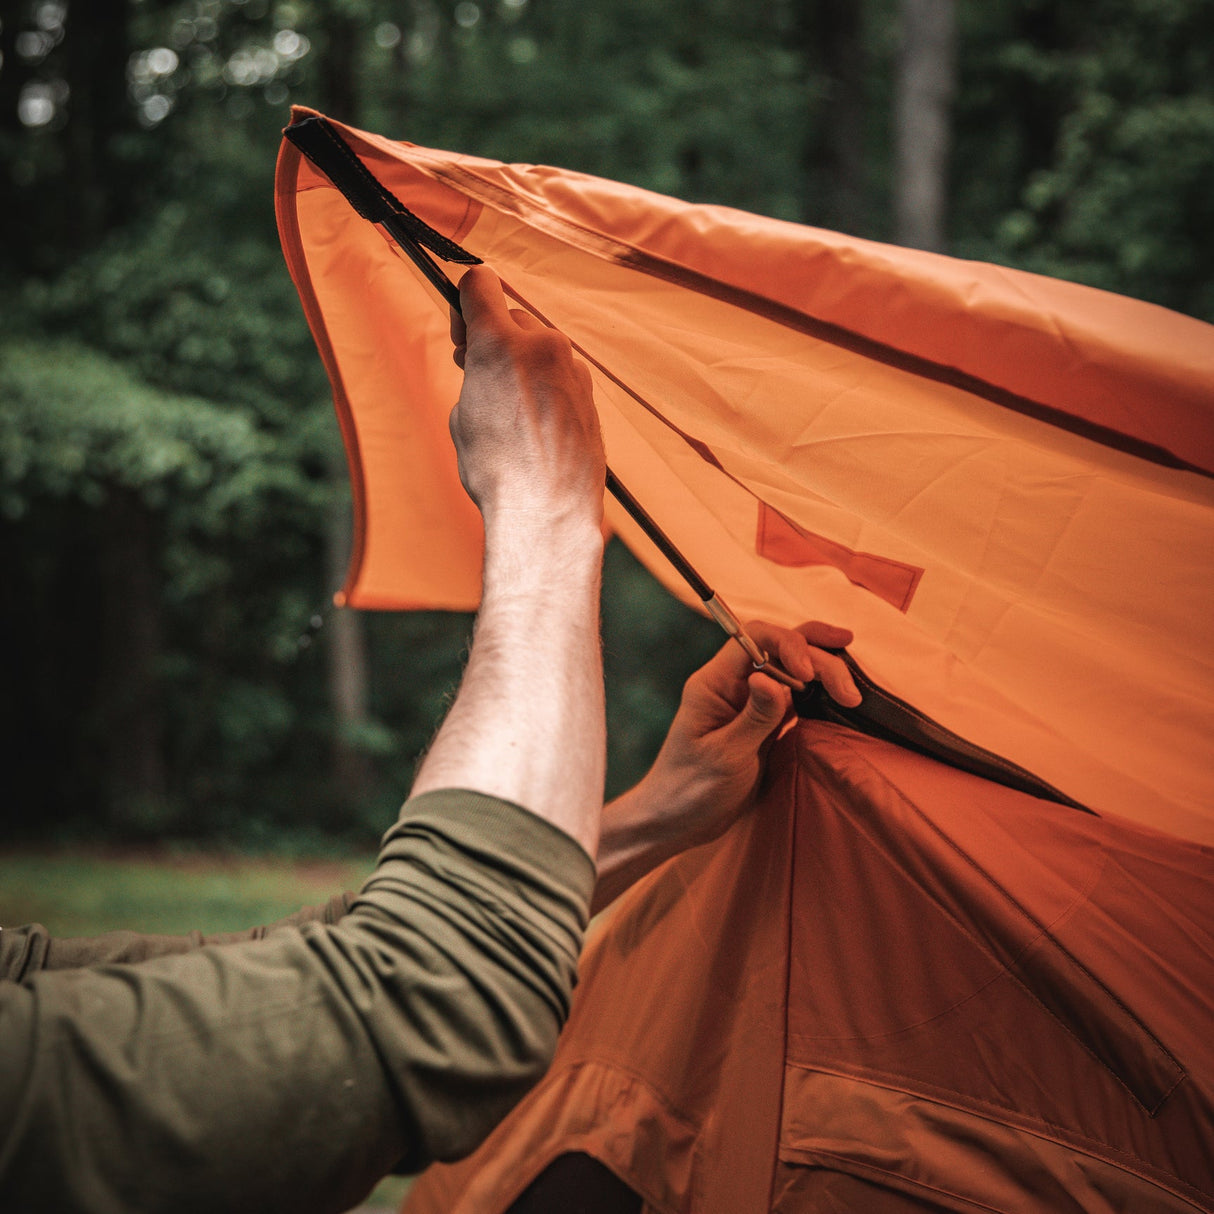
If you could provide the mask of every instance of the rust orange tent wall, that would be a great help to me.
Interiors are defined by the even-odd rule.
[[[645,1214],[975,1214],[1175,1214],[1214,1210],[1214,1047],[1209,1000],[1214,978],[1210,851],[1125,822],[1046,803],[837,726],[809,721],[781,740],[763,802],[719,842],[676,859],[630,890],[597,928],[583,958],[573,1011],[549,1074],[469,1161],[430,1168],[406,1199],[405,1214],[503,1214],[556,1157],[579,1151],[601,1161],[643,1198]]]

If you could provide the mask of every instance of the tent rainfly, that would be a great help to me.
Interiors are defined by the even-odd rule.
[[[332,123],[359,160],[404,209],[499,274],[517,303],[564,331],[590,366],[610,465],[687,557],[743,618],[831,620],[856,632],[850,656],[893,705],[1029,782],[957,767],[839,722],[803,721],[780,740],[764,805],[716,843],[669,862],[594,924],[569,1025],[550,1073],[469,1161],[428,1171],[406,1201],[407,1214],[488,1214],[541,1209],[553,1160],[597,1160],[605,1209],[660,1212],[1214,1210],[1214,645],[1214,327],[1151,305],[1006,268],[913,251],[663,196],[556,168],[505,164],[401,143]],[[348,456],[356,513],[356,546],[340,601],[358,609],[474,608],[479,600],[480,519],[459,484],[446,418],[458,391],[442,298],[381,226],[367,222],[288,139],[279,153],[276,208],[285,255],[330,379]],[[634,519],[609,499],[608,524],[676,595],[698,604]]]

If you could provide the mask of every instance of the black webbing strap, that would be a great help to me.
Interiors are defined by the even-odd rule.
[[[457,312],[459,308],[458,289],[430,256],[427,250],[446,261],[464,265],[481,264],[480,259],[431,227],[401,203],[369,170],[328,120],[317,114],[287,126],[283,133],[336,187],[360,216],[383,227]]]
[[[908,703],[872,682],[845,649],[830,649],[845,662],[862,696],[862,703],[854,708],[845,707],[832,700],[819,681],[808,684],[803,692],[794,692],[794,705],[800,717],[830,721],[903,746],[970,773],[1036,797],[1088,812],[1092,811],[1024,768],[963,738],[920,712]]]

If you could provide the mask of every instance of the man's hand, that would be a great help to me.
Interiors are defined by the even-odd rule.
[[[528,516],[548,529],[565,520],[601,522],[605,461],[588,368],[573,356],[569,340],[524,311],[509,309],[498,278],[484,266],[468,269],[460,284],[462,316],[451,315],[455,360],[465,371],[463,389],[449,421],[463,483],[490,527],[503,511],[511,514],[515,528]]]
[[[738,644],[730,640],[709,662],[687,680],[679,708],[654,765],[638,785],[605,808],[599,852],[599,881],[592,910],[599,911],[648,870],[672,855],[721,836],[755,800],[768,751],[793,713],[791,691],[755,669]],[[854,708],[861,697],[844,662],[823,649],[845,647],[853,639],[850,631],[814,621],[792,630],[754,621],[746,629],[785,671],[807,682],[818,679],[835,702]]]
[[[709,662],[687,680],[679,708],[654,765],[646,777],[660,793],[662,821],[653,823],[691,846],[716,838],[734,822],[756,792],[768,750],[793,712],[790,690],[757,671],[739,645],[729,641]],[[854,639],[850,631],[811,621],[794,631],[755,621],[746,627],[759,645],[790,674],[808,683],[818,678],[835,701],[848,707],[857,705],[861,698],[844,662],[821,647],[842,648]]]

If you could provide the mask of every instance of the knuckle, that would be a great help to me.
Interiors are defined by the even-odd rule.
[[[571,361],[572,347],[568,338],[558,331],[553,329],[545,329],[535,334],[534,340],[537,351],[551,362]]]

